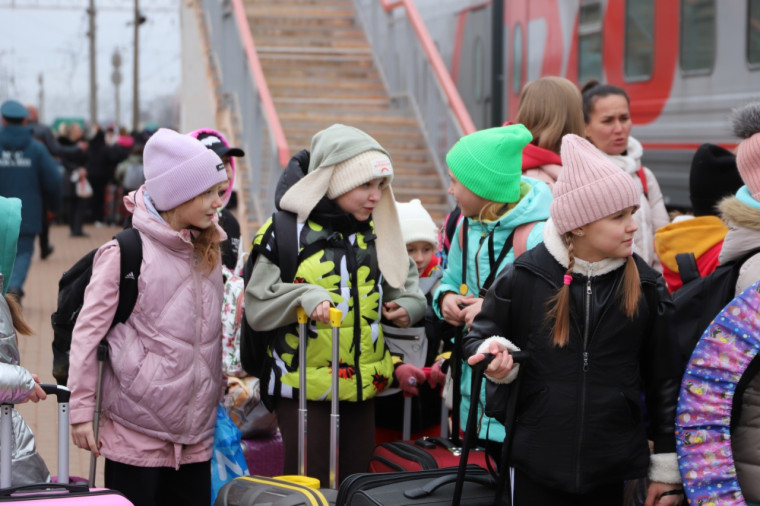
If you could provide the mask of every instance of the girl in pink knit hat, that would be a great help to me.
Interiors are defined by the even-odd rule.
[[[124,198],[127,209],[133,215],[132,226],[138,230],[143,254],[139,272],[130,272],[121,280],[121,248],[115,239],[100,247],[94,257],[91,278],[72,334],[69,385],[72,392],[70,413],[72,440],[77,447],[105,457],[104,476],[106,487],[120,491],[136,506],[175,504],[206,506],[211,503],[211,459],[217,406],[223,394],[221,322],[222,284],[220,244],[227,236],[217,223],[227,176],[220,157],[197,140],[168,129],[159,129],[146,143],[144,151],[145,184]],[[118,309],[120,284],[129,279],[137,280],[138,295],[133,309],[125,322],[112,325]],[[97,348],[102,339],[107,341],[109,353],[102,374],[102,409],[97,438],[94,428],[98,374]]]
[[[471,366],[483,360],[486,352],[496,355],[485,371],[490,382],[503,385],[495,397],[517,395],[515,419],[506,421],[511,444],[509,465],[513,473],[512,505],[538,504],[565,505],[623,505],[624,482],[648,475],[651,481],[645,506],[675,506],[683,500],[674,433],[675,409],[680,380],[675,344],[666,329],[672,303],[662,277],[631,250],[637,227],[633,218],[639,204],[639,193],[631,178],[581,136],[565,135],[561,148],[563,169],[554,187],[554,199],[543,234],[544,242],[520,257],[492,285],[464,343]],[[523,349],[531,355],[523,365],[515,364],[511,352]],[[522,374],[519,391],[508,385]],[[641,395],[646,399],[647,428]],[[647,440],[654,442],[652,454]]]

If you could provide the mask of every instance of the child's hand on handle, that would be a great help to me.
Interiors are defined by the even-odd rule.
[[[506,378],[511,371],[515,363],[507,348],[493,340],[489,345],[488,352],[495,356],[485,370],[485,374],[489,377],[499,380]],[[482,361],[485,357],[485,353],[478,353],[471,356],[468,360],[468,364],[472,366]]]
[[[35,383],[33,389],[29,394],[25,400],[21,402],[26,402],[30,401],[36,403],[41,400],[46,399],[47,395],[42,388],[39,383],[40,383],[38,376],[36,374],[32,374]]]
[[[649,486],[645,506],[679,506],[682,502],[684,498],[684,494],[683,489],[680,485],[668,484],[660,482],[652,482]]]
[[[445,364],[446,359],[442,358],[437,360],[430,369],[430,374],[428,382],[432,388],[436,388],[439,385],[444,385],[446,380],[446,373],[442,369],[444,362]]]
[[[464,317],[464,313],[463,309],[476,302],[476,298],[471,294],[465,296],[459,295],[453,292],[448,292],[441,298],[441,312],[444,320],[448,323],[454,326],[461,326],[465,324]]]
[[[329,310],[331,306],[331,301],[325,300],[318,304],[310,316],[310,320],[322,322],[328,324],[330,323],[330,317]]]
[[[93,428],[93,421],[89,421],[76,424],[71,425],[72,442],[78,447],[85,450],[91,451],[96,457],[100,456],[99,448],[95,441],[94,429]]]
[[[471,300],[472,301],[467,301],[467,306],[462,309],[462,313],[465,325],[468,330],[471,328],[472,323],[481,310],[484,299],[478,297]]]
[[[411,323],[409,315],[406,309],[405,309],[394,302],[388,302],[383,304],[382,309],[382,313],[383,317],[390,321],[399,328],[408,328]]]
[[[396,367],[394,373],[399,384],[399,388],[401,388],[405,394],[415,396],[419,394],[418,386],[425,382],[426,378],[424,372],[420,369],[411,364],[402,363]]]

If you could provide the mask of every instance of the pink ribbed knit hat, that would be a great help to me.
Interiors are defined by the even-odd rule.
[[[754,102],[733,110],[731,119],[734,132],[737,136],[744,139],[738,146],[736,162],[742,180],[747,187],[753,199],[760,201],[760,102]]]
[[[561,148],[562,170],[553,188],[554,199],[551,204],[550,215],[558,232],[562,234],[611,215],[626,208],[640,205],[640,195],[631,177],[588,141],[574,134],[568,134],[563,137]]]
[[[168,211],[189,200],[227,179],[225,168],[219,156],[196,139],[162,127],[148,139],[144,149],[144,173],[146,180],[145,185],[148,193],[158,210]]]

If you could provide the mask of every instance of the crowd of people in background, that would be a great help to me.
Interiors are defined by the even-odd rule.
[[[252,330],[272,333],[260,371],[261,396],[277,416],[284,443],[286,474],[298,472],[300,374],[306,374],[310,437],[308,451],[310,475],[328,482],[330,399],[339,393],[341,421],[339,479],[366,470],[376,442],[397,436],[403,395],[415,396],[414,432],[420,436],[439,423],[442,384],[454,389],[454,433],[465,427],[471,402],[487,406],[496,396],[517,395],[517,416],[510,430],[493,411],[478,418],[478,441],[495,455],[510,437],[513,504],[621,505],[630,482],[647,478],[642,505],[676,506],[685,496],[676,458],[675,416],[681,377],[678,343],[669,326],[675,293],[690,281],[677,254],[692,253],[697,278],[760,247],[758,214],[760,207],[760,102],[733,112],[739,155],[708,143],[696,150],[689,178],[693,213],[671,221],[655,174],[642,164],[643,148],[633,136],[629,97],[622,88],[593,81],[581,88],[561,77],[545,77],[525,85],[514,121],[463,136],[448,152],[449,189],[456,206],[444,223],[435,223],[419,201],[395,202],[392,155],[367,132],[338,123],[315,133],[310,146],[294,155],[281,177],[274,203],[279,211],[294,216],[294,277],[283,276],[284,239],[274,234],[276,214],[256,233],[251,246],[241,244],[239,224],[230,209],[236,159],[246,154],[213,128],[183,134],[168,129],[130,133],[118,127],[67,123],[58,133],[39,123],[36,108],[7,100],[0,109],[0,196],[21,199],[15,264],[0,263],[0,285],[20,302],[37,235],[42,259],[55,252],[47,237],[50,222],[68,223],[71,238],[84,237],[83,223],[133,226],[142,236],[144,256],[141,279],[146,291],[125,323],[110,327],[118,302],[119,245],[111,240],[95,256],[91,283],[71,343],[72,431],[76,445],[106,457],[106,486],[121,491],[136,504],[147,505],[182,496],[182,504],[208,504],[215,407],[225,394],[222,379],[222,320],[231,306],[223,301],[224,284],[246,253],[256,254],[239,303]],[[93,431],[97,343],[107,336],[113,354],[103,382],[107,405],[98,441]],[[748,484],[760,460],[752,451],[760,437],[746,414],[740,424],[739,481]],[[428,344],[419,361],[394,353],[389,341],[402,328]],[[342,308],[340,364],[332,364],[329,308]],[[296,310],[302,306],[309,317],[307,362],[299,364]],[[746,261],[735,294],[760,280],[760,252]],[[472,369],[488,352],[495,357],[485,370],[490,387],[472,392]],[[756,413],[758,385],[753,380],[742,402]],[[531,362],[517,365],[511,353],[528,350]],[[746,486],[748,504],[760,504],[760,494]],[[331,390],[331,375],[340,367],[340,391]],[[40,397],[27,377],[31,401]],[[508,390],[521,373],[520,390]]]

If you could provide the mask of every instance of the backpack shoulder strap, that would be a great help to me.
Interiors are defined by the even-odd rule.
[[[272,226],[277,252],[278,263],[281,273],[281,279],[285,282],[291,283],[295,278],[298,265],[298,257],[297,218],[295,214],[288,211],[278,211],[273,214],[272,221]]]
[[[682,281],[683,285],[685,285],[690,282],[701,277],[697,264],[694,252],[678,253],[675,258],[679,269],[679,275]]]
[[[646,199],[648,200],[648,187],[647,178],[645,170],[643,166],[641,166],[637,171],[636,173],[638,176],[641,182],[643,188],[643,192]]]
[[[515,259],[527,251],[527,242],[531,231],[538,222],[534,221],[520,225],[515,229],[514,236],[513,250]]]
[[[119,245],[121,258],[119,292],[119,300],[116,313],[112,325],[125,322],[131,314],[136,302],[138,293],[138,283],[143,255],[141,237],[139,231],[134,228],[128,228],[118,233],[115,237]]]

